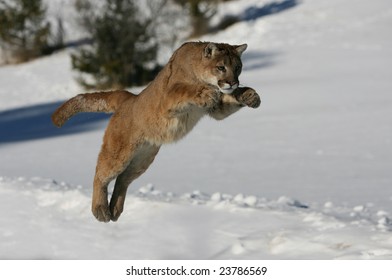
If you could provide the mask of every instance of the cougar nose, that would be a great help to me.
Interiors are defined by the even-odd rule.
[[[232,87],[236,85],[237,84],[239,83],[236,81],[227,81],[228,84]]]

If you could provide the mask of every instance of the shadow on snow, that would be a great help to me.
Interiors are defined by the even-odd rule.
[[[101,113],[82,113],[75,116],[68,121],[63,127],[59,128],[55,127],[51,121],[51,115],[64,101],[19,108],[9,110],[0,112],[0,144],[19,141],[24,141],[45,138],[65,135],[94,130],[102,127],[102,121],[109,119],[110,115]]]
[[[294,7],[298,5],[301,2],[297,0],[285,0],[283,1],[273,2],[265,5],[261,7],[251,7],[245,10],[245,11],[241,18],[242,20],[249,21],[257,19],[266,16],[278,13]]]

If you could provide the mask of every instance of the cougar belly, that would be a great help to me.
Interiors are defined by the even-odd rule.
[[[175,142],[183,138],[186,134],[190,132],[197,123],[205,114],[205,110],[195,107],[181,114],[167,118],[163,119],[161,124],[160,131],[159,135],[155,135],[156,137],[149,138],[149,142],[153,144],[158,145]]]

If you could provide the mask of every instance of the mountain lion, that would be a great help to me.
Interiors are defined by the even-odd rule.
[[[127,190],[130,183],[145,172],[154,159],[162,144],[178,141],[188,133],[204,115],[208,115],[217,120],[223,119],[245,106],[256,108],[260,106],[260,97],[252,88],[240,87],[238,78],[242,69],[241,55],[246,49],[248,45],[232,45],[220,43],[202,42],[187,42],[175,51],[167,64],[156,77],[138,96],[126,91],[115,91],[80,94],[72,98],[60,106],[52,115],[52,122],[60,128],[70,117],[80,112],[114,112],[107,127],[100,152],[98,158],[93,186],[92,211],[97,220],[105,222],[116,221],[122,213]],[[110,202],[108,204],[108,185],[116,177],[116,181]]]

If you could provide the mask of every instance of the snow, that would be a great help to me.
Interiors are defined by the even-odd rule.
[[[390,232],[392,225],[387,221],[386,213],[375,213],[372,209],[364,206],[309,209],[297,206],[289,199],[269,200],[253,196],[218,194],[209,195],[199,191],[177,195],[160,191],[149,185],[132,192],[127,199],[125,212],[118,223],[100,224],[91,218],[90,207],[90,193],[83,186],[72,186],[66,183],[37,177],[28,179],[20,177],[14,179],[0,178],[0,187],[1,193],[0,204],[3,209],[15,209],[0,218],[1,225],[8,225],[1,228],[0,258],[47,259],[187,259],[250,259],[265,258],[270,259],[293,258],[344,259],[359,258],[363,259],[388,258],[392,256],[392,240]]]
[[[62,52],[55,55],[50,56],[21,65],[9,65],[0,67],[0,79],[2,86],[0,92],[1,103],[0,104],[0,110],[5,111],[11,109],[61,100],[71,97],[76,92],[81,91],[81,89],[73,78],[75,73],[71,72],[71,60],[68,52]]]
[[[242,84],[256,89],[263,95],[260,109],[244,109],[221,123],[205,118],[182,142],[163,147],[150,169],[130,186],[124,212],[118,222],[105,224],[96,222],[90,211],[91,187],[96,160],[107,119],[105,115],[83,114],[74,118],[60,130],[50,124],[50,114],[62,101],[82,91],[73,79],[68,50],[24,64],[0,67],[0,212],[0,258],[5,259],[392,259],[392,173],[392,126],[390,109],[392,104],[390,70],[392,51],[390,29],[392,21],[392,8],[387,0],[368,1],[358,0],[354,6],[348,1],[264,1],[251,0],[225,2],[215,21],[227,14],[240,16],[242,21],[221,32],[200,39],[238,44],[247,43],[248,49],[243,56],[244,70],[240,78]],[[274,13],[265,17],[265,7],[270,2]]]

